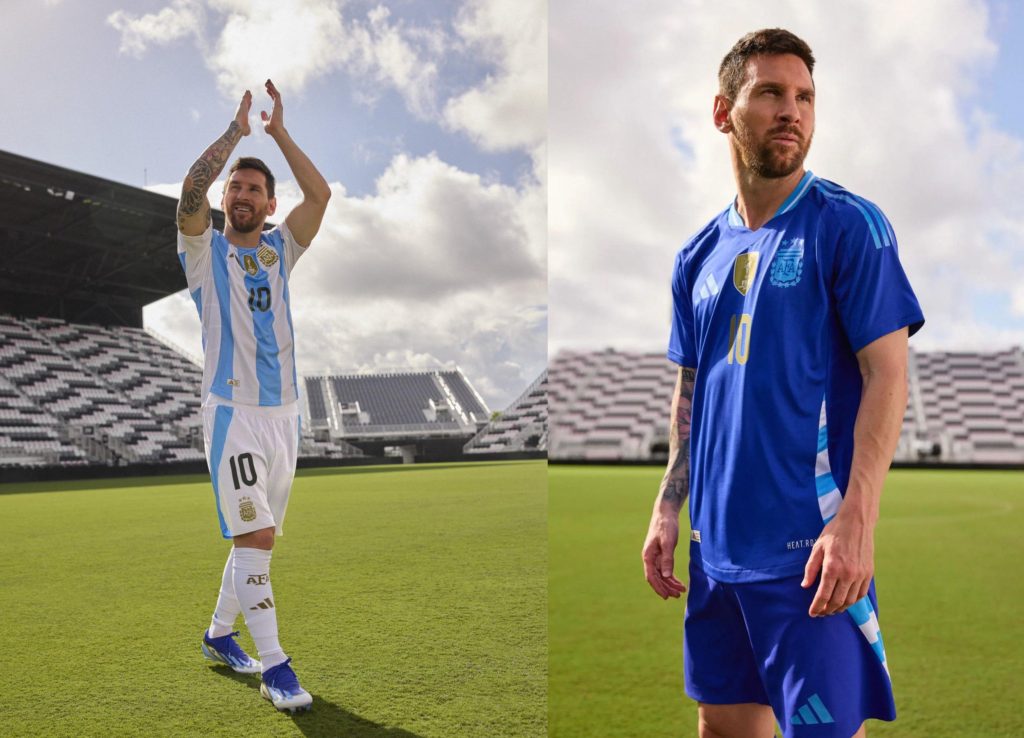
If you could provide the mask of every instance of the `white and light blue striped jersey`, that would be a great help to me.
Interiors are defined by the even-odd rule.
[[[748,230],[733,205],[721,213],[686,244],[676,257],[672,283],[673,315],[668,357],[676,363],[697,369],[692,403],[690,502],[692,559],[718,581],[735,582],[780,578],[801,573],[815,539],[839,507],[849,479],[853,450],[853,430],[863,384],[855,353],[876,339],[907,325],[912,335],[924,322],[922,312],[898,257],[895,235],[887,219],[874,204],[808,172],[772,218],[756,231]]]
[[[189,290],[200,316],[204,354],[202,396],[204,404],[210,394],[245,405],[276,406],[294,402],[298,396],[288,278],[297,260],[307,250],[295,241],[286,224],[282,223],[271,231],[262,232],[258,248],[243,248],[230,243],[222,233],[210,227],[200,236],[187,236],[178,231],[178,252]]]

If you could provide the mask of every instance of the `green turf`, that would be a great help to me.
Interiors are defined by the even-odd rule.
[[[544,462],[395,467],[301,472],[295,483],[283,537],[275,548],[272,571],[282,641],[305,688],[314,695],[314,711],[293,717],[278,713],[258,695],[258,677],[238,675],[202,660],[198,641],[211,615],[228,546],[219,536],[209,480],[197,477],[98,484],[75,483],[20,485],[32,494],[0,494],[0,736],[351,736],[362,737],[543,736],[546,731],[546,479]],[[241,644],[253,653],[247,635]]]
[[[876,536],[876,569],[880,616],[896,696],[898,719],[893,723],[869,722],[870,736],[929,738],[991,738],[1024,736],[1024,534],[1024,473],[899,470],[889,474]],[[549,471],[549,735],[557,737],[695,737],[696,706],[682,695],[681,648],[682,601],[664,602],[649,589],[643,576],[640,553],[661,471],[655,468],[555,467]]]

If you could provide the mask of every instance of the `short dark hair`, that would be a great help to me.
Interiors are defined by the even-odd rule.
[[[815,60],[808,44],[794,34],[784,29],[776,28],[755,31],[747,34],[740,39],[724,57],[719,68],[719,78],[720,94],[730,101],[735,100],[745,80],[748,61],[755,56],[768,55],[794,54],[804,62],[812,78]]]
[[[241,169],[252,169],[262,172],[265,176],[268,199],[275,197],[275,178],[268,166],[261,160],[255,157],[240,157],[231,166],[228,173],[228,177],[230,180],[230,175]]]

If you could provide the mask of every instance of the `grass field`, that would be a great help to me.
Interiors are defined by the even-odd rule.
[[[237,675],[202,659],[198,641],[210,618],[229,545],[219,537],[212,490],[206,477],[20,485],[27,493],[0,494],[0,736],[337,736],[372,737],[541,736],[546,735],[546,479],[544,462],[521,462],[301,471],[294,486],[283,538],[275,548],[272,571],[282,641],[305,688],[314,695],[313,711],[293,717],[277,712],[258,695],[258,676]],[[243,626],[242,645],[255,655]]]
[[[876,535],[876,571],[880,618],[896,695],[898,718],[894,723],[870,722],[870,736],[929,738],[1018,738],[1024,734],[1024,474],[1019,472],[899,471],[890,473]],[[653,468],[553,467],[549,472],[549,734],[558,738],[696,736],[696,707],[682,694],[681,655],[682,601],[663,602],[648,587],[642,572],[640,552],[661,470]]]

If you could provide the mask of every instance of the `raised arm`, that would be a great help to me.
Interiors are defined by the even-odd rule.
[[[177,210],[177,223],[179,231],[188,236],[201,235],[212,221],[207,196],[209,188],[219,175],[239,140],[250,133],[248,116],[251,105],[251,93],[247,89],[239,104],[235,117],[224,134],[213,143],[191,166],[183,182],[182,191]]]
[[[308,247],[319,230],[331,193],[329,185],[310,160],[289,135],[284,126],[281,96],[269,78],[266,83],[266,88],[274,103],[271,115],[261,111],[265,132],[275,140],[283,154],[303,194],[303,199],[288,215],[285,219],[286,224],[299,245]]]
[[[680,512],[689,492],[691,407],[696,373],[695,369],[680,366],[672,404],[669,437],[669,459],[667,469],[659,489],[642,555],[646,579],[657,594],[664,599],[671,597],[677,598],[687,589],[674,575],[674,552],[678,541]]]
[[[873,572],[873,536],[878,517],[883,484],[898,443],[907,397],[908,328],[904,327],[875,340],[856,353],[863,381],[861,400],[854,425],[854,448],[849,481],[843,500],[836,515],[824,528],[813,548],[806,566],[802,587],[811,587],[820,572],[820,584],[808,613],[814,616],[829,615],[843,611],[867,594]]]

